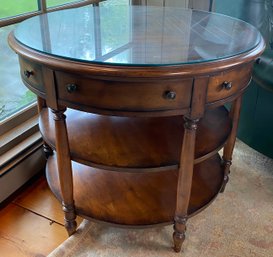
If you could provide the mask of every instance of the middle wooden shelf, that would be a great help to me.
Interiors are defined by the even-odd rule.
[[[184,131],[183,120],[182,116],[159,117],[147,118],[125,117],[107,116],[87,113],[69,109],[65,113],[67,126],[71,159],[80,163],[90,166],[109,170],[134,172],[168,170],[178,168],[180,154]],[[205,115],[198,124],[195,152],[195,164],[205,160],[217,153],[222,147],[226,141],[231,130],[232,126],[228,111],[223,107],[218,107],[207,111]],[[45,141],[55,150],[55,129],[53,115],[49,109],[45,108],[41,111],[39,123],[40,130]]]

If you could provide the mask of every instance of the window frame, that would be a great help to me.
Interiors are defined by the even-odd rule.
[[[6,155],[7,157],[0,161],[0,173],[4,168],[4,170],[9,166],[10,171],[11,161],[15,164],[11,166],[14,166],[18,164],[18,160],[20,160],[23,155],[26,155],[26,149],[33,149],[29,147],[34,144],[41,146],[42,144],[42,140],[41,135],[39,140],[37,140],[37,136],[32,140],[33,135],[39,133],[38,123],[37,108],[37,101],[28,105],[24,108],[10,115],[0,122],[0,155]],[[47,7],[46,0],[37,0],[38,5],[38,9],[37,11],[25,13],[18,15],[0,19],[0,27],[3,27],[17,23],[18,23],[28,18],[41,14],[55,11],[60,10],[72,8],[79,7],[91,4],[97,5],[104,0],[76,0],[73,2],[52,7]],[[15,153],[10,155],[9,152],[15,152],[12,150],[20,144],[24,144],[24,142],[28,142],[22,148]],[[36,147],[33,151],[38,149]],[[15,160],[17,157],[17,161]]]
[[[72,8],[84,6],[90,4],[97,4],[105,0],[75,0],[75,2],[73,2],[56,6],[52,7],[47,7],[46,2],[46,0],[37,0],[38,5],[38,9],[37,11],[29,12],[18,15],[0,19],[0,27],[2,27],[18,23],[28,18],[41,14],[59,10]]]

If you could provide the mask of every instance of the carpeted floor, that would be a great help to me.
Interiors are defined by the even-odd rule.
[[[177,254],[172,251],[172,226],[158,228],[138,230],[114,228],[108,226],[85,221],[80,226],[76,234],[69,238],[61,245],[51,253],[48,257],[132,257],[140,256],[151,257],[175,257],[179,256],[188,257],[273,257],[273,160],[268,158],[253,150],[238,140],[236,145],[230,179],[229,183],[224,194],[220,194],[214,203],[204,211],[188,221],[187,233],[182,252]]]

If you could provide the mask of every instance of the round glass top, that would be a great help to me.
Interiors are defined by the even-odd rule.
[[[188,9],[165,7],[129,6],[108,6],[100,7],[87,6],[79,8],[59,11],[33,17],[19,24],[14,33],[16,39],[23,44],[32,49],[54,56],[90,63],[115,65],[150,66],[159,66],[207,62],[231,57],[249,51],[257,46],[262,39],[260,34],[256,28],[249,24],[240,20],[219,14]]]

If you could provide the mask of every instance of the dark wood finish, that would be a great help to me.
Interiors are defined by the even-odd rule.
[[[190,198],[193,180],[194,164],[194,156],[195,146],[196,132],[198,119],[192,120],[184,116],[185,122],[185,128],[181,154],[180,160],[180,164],[178,176],[177,195],[176,206],[174,220],[174,231],[173,235],[174,243],[174,249],[177,253],[181,251],[182,244],[185,238],[186,224],[188,217]]]
[[[40,126],[45,140],[57,153],[49,157],[47,167],[47,179],[52,190],[63,205],[67,229],[70,235],[76,230],[75,214],[88,218],[111,223],[133,226],[139,226],[174,223],[174,249],[179,252],[185,236],[186,220],[209,205],[227,181],[236,134],[239,115],[241,96],[251,78],[252,63],[260,55],[264,48],[264,41],[260,42],[256,48],[229,58],[201,63],[182,65],[156,66],[125,66],[79,62],[53,56],[33,50],[21,44],[10,34],[9,43],[24,61],[21,64],[22,73],[26,68],[26,61],[33,67],[41,67],[42,73],[26,73],[25,84],[34,92],[45,99],[47,107],[53,109],[54,115],[49,115],[47,109],[41,111]],[[235,100],[229,118],[223,108],[207,111],[208,107],[212,109]],[[216,153],[223,145],[228,135],[228,140],[224,150],[224,166]],[[34,79],[43,83],[44,91],[34,82],[27,80],[34,75],[42,77]],[[67,127],[63,111],[68,107],[93,114],[68,110],[67,115]],[[183,119],[185,119],[185,129],[183,129]],[[232,130],[230,120],[233,120]]]
[[[74,195],[76,213],[81,216],[115,224],[131,226],[142,226],[165,223],[169,224],[173,223],[174,216],[176,205],[176,195],[178,172],[177,170],[173,170],[149,173],[121,173],[93,168],[76,162],[72,162],[73,173]],[[193,183],[191,193],[188,215],[190,217],[194,215],[207,206],[217,195],[221,187],[224,175],[220,157],[216,155],[201,163],[195,165],[193,175]],[[62,201],[61,193],[60,189],[56,155],[49,157],[46,170],[48,182],[51,189],[58,199]]]
[[[204,119],[205,105],[207,92],[207,88],[208,84],[209,76],[205,76],[203,77],[195,78],[193,91],[192,94],[192,99],[191,108],[188,114],[187,115],[192,118],[190,119],[195,119],[203,117]]]
[[[174,252],[181,252],[182,243],[185,241],[186,224],[189,214],[189,209],[192,186],[193,180],[194,164],[194,160],[196,148],[196,135],[197,125],[201,117],[204,121],[205,101],[207,93],[207,88],[208,76],[205,77],[196,79],[194,85],[194,89],[192,95],[192,107],[190,112],[188,116],[184,116],[184,128],[182,148],[179,163],[177,186],[177,191],[176,206],[174,218],[174,230],[173,234],[174,246]]]
[[[76,228],[76,220],[75,222],[76,217],[74,208],[73,191],[72,166],[71,168],[70,154],[67,133],[65,119],[65,115],[63,114],[64,110],[52,110],[55,123],[55,135],[57,139],[56,141],[56,145],[58,164],[58,173],[60,180],[59,180],[62,197],[62,201],[63,209],[65,216],[65,226],[67,230],[69,235],[71,235],[75,232]]]
[[[38,96],[37,98],[37,102],[38,112],[40,114],[44,108],[45,109],[47,108],[45,99],[42,98]],[[46,159],[48,159],[49,156],[53,154],[53,151],[51,147],[44,141],[43,142],[43,148]]]
[[[55,85],[55,81],[54,74],[53,70],[49,69],[45,66],[44,65],[42,69],[43,73],[43,79],[44,77],[43,83],[45,87],[46,97],[46,105],[52,109],[58,110],[59,106],[57,102],[57,95]]]
[[[56,81],[58,97],[61,103],[66,106],[70,107],[70,103],[72,103],[74,108],[82,110],[86,110],[85,106],[100,109],[124,111],[144,112],[151,111],[160,111],[174,109],[186,109],[190,107],[192,87],[192,79],[185,79],[147,82],[135,81],[112,81],[99,79],[60,72],[56,72]],[[176,93],[175,99],[168,99],[166,93],[171,91]],[[73,92],[68,88],[74,85],[74,88]]]
[[[46,103],[45,99],[42,98],[38,96],[37,99],[37,105],[38,113],[41,113],[42,110],[47,107],[46,104]]]
[[[34,93],[44,98],[45,98],[45,90],[43,85],[42,66],[36,63],[34,63],[28,60],[23,58],[19,58],[20,66],[21,67],[20,72],[22,80]]]
[[[49,156],[53,154],[53,151],[51,147],[44,141],[43,144],[43,149],[45,156],[45,157],[47,160]]]
[[[70,78],[79,79],[79,82],[84,84],[84,88],[88,80],[96,81],[97,87],[105,89],[103,92],[98,91],[98,88],[93,90],[99,94],[91,97],[98,103],[99,96],[107,95],[107,90],[102,86],[108,83],[123,85],[127,84],[131,85],[139,83],[145,85],[159,83],[171,84],[173,87],[175,81],[189,81],[193,79],[195,81],[205,76],[212,77],[211,81],[208,86],[209,97],[207,97],[206,105],[211,107],[222,105],[233,100],[243,93],[242,91],[247,85],[251,78],[250,73],[253,61],[260,55],[264,48],[264,43],[262,42],[255,48],[248,52],[229,58],[217,61],[187,65],[133,67],[91,64],[59,58],[35,51],[17,42],[12,33],[9,38],[9,45],[23,58],[43,66],[43,79],[46,90],[47,105],[51,108],[56,109],[58,104],[90,112],[101,114],[124,116],[139,116],[143,117],[162,116],[183,115],[188,114],[191,108],[187,108],[176,103],[168,111],[165,104],[165,109],[148,109],[144,110],[147,103],[139,100],[136,110],[132,109],[125,109],[121,108],[117,100],[115,107],[113,101],[111,109],[100,106],[81,104],[71,101],[65,101],[57,96],[56,88],[60,83],[57,85],[54,80],[54,74],[60,74],[59,70]],[[220,86],[225,82],[232,82],[234,85],[231,90],[220,90]],[[166,103],[161,94],[157,101]],[[73,83],[73,80],[67,79],[68,84]],[[149,95],[144,89],[143,95]],[[64,90],[63,85],[59,90]],[[176,86],[177,87],[182,90],[182,87]],[[83,101],[82,96],[79,100]],[[28,87],[32,90],[34,88]],[[140,103],[144,106],[139,105]]]
[[[67,121],[67,127],[69,136],[69,144],[72,159],[79,162],[106,169],[124,170],[125,169],[139,172],[141,168],[149,171],[163,168],[167,170],[171,168],[178,168],[184,131],[183,120],[182,116],[168,117],[146,118],[115,117],[98,115],[85,113],[73,110],[66,111]],[[223,107],[208,111],[200,122],[197,134],[195,153],[195,164],[215,154],[224,144],[231,131],[232,125],[228,111]],[[56,150],[55,136],[54,132],[55,128],[52,115],[46,108],[41,112],[40,121],[40,130],[45,140]],[[206,137],[202,136],[206,133]]]
[[[212,103],[228,98],[247,86],[248,85],[252,70],[252,63],[251,63],[244,66],[236,68],[236,69],[226,71],[216,75],[210,77],[208,85],[207,102]],[[229,86],[226,85],[231,85]]]
[[[235,143],[236,137],[239,121],[241,106],[242,100],[242,96],[241,96],[234,101],[231,108],[230,115],[233,121],[233,127],[223,151],[223,164],[225,168],[225,174],[223,184],[221,191],[222,192],[224,192],[227,183],[229,179],[230,167],[232,163],[232,156]]]

